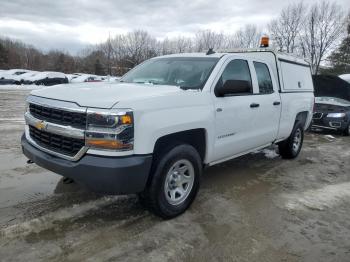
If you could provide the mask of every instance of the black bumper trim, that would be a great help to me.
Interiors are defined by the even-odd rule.
[[[68,177],[80,184],[95,192],[109,194],[129,194],[142,192],[146,185],[151,167],[152,161],[152,155],[136,155],[125,157],[108,157],[92,155],[84,155],[79,161],[74,162],[57,157],[44,152],[38,149],[29,143],[23,134],[21,140],[22,148],[24,155],[38,165],[44,168],[63,176]]]

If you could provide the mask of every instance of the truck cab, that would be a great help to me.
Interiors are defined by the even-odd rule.
[[[41,166],[78,182],[97,192],[111,194],[123,194],[138,193],[141,202],[159,216],[169,218],[179,215],[189,207],[198,192],[203,168],[231,159],[277,143],[280,155],[288,160],[297,157],[302,147],[304,132],[311,122],[314,99],[310,67],[305,61],[266,49],[253,50],[234,50],[217,53],[178,54],[153,58],[144,62],[123,76],[118,83],[98,83],[67,85],[32,91],[27,100],[26,129],[22,139],[23,152],[31,160]]]

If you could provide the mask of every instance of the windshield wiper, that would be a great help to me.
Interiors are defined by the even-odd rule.
[[[132,83],[145,84],[160,85],[162,84],[158,82],[153,80],[148,80],[146,81],[140,81],[134,82]]]
[[[192,89],[193,90],[198,90],[196,89],[201,90],[201,88],[197,86],[196,87],[184,86],[179,86],[180,88],[184,90],[188,90]]]

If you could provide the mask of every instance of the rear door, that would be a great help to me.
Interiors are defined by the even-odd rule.
[[[280,96],[278,92],[278,86],[276,81],[274,78],[270,68],[267,63],[260,61],[252,60],[253,82],[256,87],[255,90],[257,90],[254,95],[255,97],[254,101],[259,105],[253,117],[254,124],[254,128],[258,130],[256,140],[259,145],[263,145],[268,144],[273,142],[277,137],[279,126],[281,111],[282,106]]]

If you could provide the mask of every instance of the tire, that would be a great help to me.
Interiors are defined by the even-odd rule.
[[[350,134],[350,122],[343,132],[344,137],[345,136],[349,136]]]
[[[279,152],[283,159],[292,159],[296,158],[299,154],[301,150],[303,142],[304,136],[304,128],[301,122],[297,121],[294,126],[291,134],[288,139],[287,139],[279,144]]]
[[[139,195],[141,204],[145,205],[150,210],[157,215],[165,219],[169,219],[177,216],[183,213],[191,205],[197,194],[200,184],[202,172],[202,161],[196,149],[188,144],[182,144],[173,147],[155,159],[155,163],[152,169],[151,178],[145,191]]]

